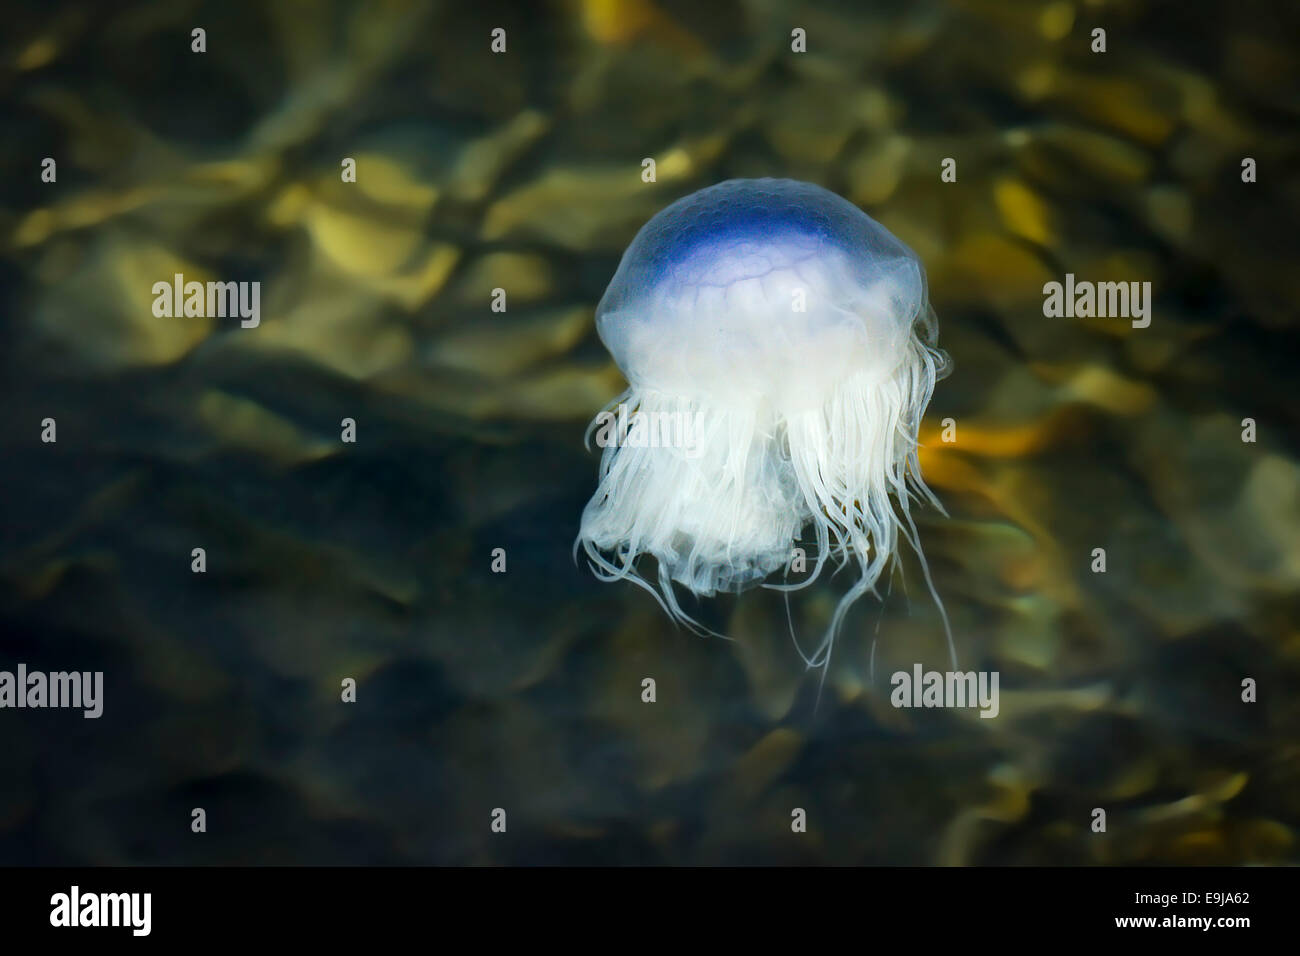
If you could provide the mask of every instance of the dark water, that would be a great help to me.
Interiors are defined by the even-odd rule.
[[[762,863],[1280,863],[1300,860],[1300,403],[1296,401],[1298,22],[1294,4],[1052,3],[588,3],[556,4],[41,4],[8,12],[0,66],[4,109],[0,522],[0,669],[104,671],[104,714],[0,709],[0,863]],[[670,200],[727,177],[770,175],[812,180],[858,203],[915,249],[927,266],[943,345],[956,361],[925,419],[923,470],[951,516],[925,512],[919,529],[965,667],[1000,672],[1001,714],[892,708],[888,674],[947,663],[941,620],[910,558],[883,601],[863,600],[850,617],[815,713],[816,684],[791,646],[780,596],[765,590],[688,607],[734,642],[677,632],[643,591],[596,582],[569,551],[598,465],[581,444],[586,421],[624,386],[593,332],[592,310],[634,231]],[[1152,322],[1044,317],[1042,285],[1070,272],[1082,280],[1152,282]],[[180,271],[187,279],[261,282],[261,321],[154,316],[152,285]],[[841,575],[791,601],[800,632],[816,632],[849,582]],[[490,53],[492,28],[507,30],[507,53]],[[206,28],[207,53],[190,52],[192,28]],[[489,831],[494,807],[508,812],[507,834]],[[340,182],[343,157],[357,160],[357,183]],[[806,30],[808,53],[790,52],[793,28]],[[1090,52],[1093,28],[1107,29],[1107,52]],[[193,808],[206,810],[208,833],[190,832]],[[808,833],[791,833],[792,809],[806,810]],[[344,678],[358,681],[356,703],[339,702]],[[45,156],[57,160],[57,182],[39,181]],[[940,182],[943,159],[956,158],[957,182]],[[340,442],[342,419],[356,420],[357,442]],[[496,287],[508,290],[507,313],[489,308]]]

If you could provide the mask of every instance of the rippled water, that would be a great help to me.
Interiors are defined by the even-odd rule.
[[[1296,400],[1298,66],[1295,5],[992,0],[865,4],[584,2],[561,4],[69,5],[12,12],[3,44],[3,383],[0,543],[0,669],[103,670],[105,714],[0,709],[0,862],[1294,863],[1300,810],[1300,404]],[[925,511],[919,530],[965,666],[1001,673],[1001,714],[892,708],[888,674],[947,663],[942,623],[911,561],[883,601],[859,602],[837,647],[822,700],[791,643],[779,594],[758,590],[692,607],[733,642],[677,632],[643,591],[596,582],[569,551],[598,463],[581,445],[585,424],[624,384],[593,332],[592,310],[634,231],[673,198],[728,177],[768,175],[812,180],[855,201],[913,247],[927,265],[943,345],[956,361],[925,419],[923,470],[951,517]],[[1044,317],[1042,285],[1069,274],[1095,281],[1151,281],[1152,322]],[[261,321],[153,316],[153,282],[186,279],[261,282]],[[849,582],[844,574],[791,601],[796,628],[815,633]],[[192,808],[207,810],[208,834],[190,833]],[[207,53],[190,52],[192,28],[206,28]],[[494,807],[508,812],[507,834],[489,831]],[[808,833],[791,833],[792,808],[807,811]],[[358,681],[357,703],[339,702],[345,677]],[[792,29],[806,30],[808,53],[790,52]],[[507,289],[508,312],[491,312],[492,289]],[[39,181],[45,156],[57,160],[57,182]],[[206,549],[207,573],[190,572],[194,547]],[[641,702],[643,678],[657,680],[658,702]],[[1242,183],[1242,158],[1256,160],[1259,181]],[[494,27],[506,29],[506,53],[489,51]],[[356,159],[357,182],[341,182],[342,158]],[[1095,27],[1107,29],[1107,52],[1090,52]],[[356,420],[357,442],[340,442],[342,419]],[[1258,681],[1258,701],[1242,703],[1243,679]],[[642,182],[642,159],[656,159],[657,183]]]

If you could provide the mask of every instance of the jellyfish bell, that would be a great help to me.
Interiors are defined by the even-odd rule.
[[[680,442],[635,441],[629,424],[603,429],[599,484],[582,517],[578,542],[600,579],[633,581],[650,591],[673,618],[699,629],[678,603],[674,583],[701,597],[744,590],[788,569],[797,543],[810,525],[817,541],[815,566],[800,588],[817,579],[828,559],[858,567],[858,579],[840,601],[817,650],[803,657],[810,667],[828,664],[833,641],[851,604],[874,587],[896,554],[900,535],[915,548],[930,582],[910,511],[912,497],[939,505],[920,477],[917,432],[936,383],[948,370],[947,356],[936,347],[937,323],[929,304],[924,268],[911,250],[856,206],[819,186],[787,179],[725,181],[675,201],[645,224],[626,251],[596,311],[597,332],[630,385],[593,423],[589,435],[619,407],[622,422],[689,422]],[[657,586],[644,578],[638,566],[644,554],[657,560]]]

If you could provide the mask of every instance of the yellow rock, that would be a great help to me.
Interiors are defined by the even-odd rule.
[[[781,155],[794,162],[828,163],[839,153],[857,126],[857,119],[843,104],[852,97],[852,90],[837,84],[810,83],[787,88],[770,101],[763,122],[763,135]]]
[[[461,251],[456,247],[443,243],[435,243],[422,253],[408,269],[400,274],[370,279],[368,284],[386,297],[399,303],[408,311],[413,311],[419,306],[431,300],[445,285],[461,255]]]
[[[1050,94],[1058,84],[1059,78],[1058,69],[1054,63],[1043,61],[1031,64],[1015,73],[1015,87],[1022,96],[1031,101],[1039,101]]]
[[[1061,1],[1052,2],[1043,7],[1038,19],[1038,27],[1043,36],[1050,40],[1060,40],[1068,36],[1075,22],[1075,11],[1073,3]]]
[[[1260,553],[1269,559],[1269,576],[1276,587],[1293,590],[1300,587],[1300,465],[1289,458],[1273,453],[1262,456],[1254,465],[1234,509],[1238,529],[1250,530]]]
[[[701,42],[662,11],[650,0],[581,0],[579,8],[583,25],[590,37],[602,44],[624,46],[644,36],[691,56],[699,56],[706,52]]]
[[[514,418],[534,420],[570,420],[587,418],[626,387],[615,367],[594,371],[567,367],[546,372],[518,384],[501,410]]]
[[[1043,262],[1028,249],[1003,237],[987,233],[978,233],[964,238],[945,260],[940,260],[933,272],[934,285],[943,290],[944,296],[1005,307],[1023,307],[1030,303],[1041,303],[1043,285],[1053,277]]]
[[[675,147],[664,154],[657,162],[656,174],[658,179],[663,180],[681,179],[690,175],[694,167],[690,154],[681,147]]]
[[[1062,402],[1082,402],[1119,415],[1137,414],[1146,410],[1158,397],[1158,392],[1145,382],[1131,380],[1104,366],[1091,363],[1079,366],[1034,362],[1029,364],[1034,373],[1047,380],[1059,383],[1058,396]]]
[[[1145,199],[1148,220],[1156,231],[1165,239],[1177,246],[1184,246],[1190,237],[1193,219],[1193,211],[1190,198],[1184,190],[1170,186],[1158,186],[1147,191]]]
[[[745,673],[752,702],[768,720],[775,724],[783,720],[794,704],[800,689],[811,676],[802,666],[788,631],[781,598],[772,591],[753,591],[738,603],[726,627],[727,635],[734,639],[728,648]],[[800,631],[809,609],[805,602],[791,604],[796,631]],[[846,678],[849,669],[840,667],[827,679]],[[805,635],[814,643],[817,636]],[[811,596],[806,590],[802,595]]]
[[[99,225],[118,215],[136,210],[155,199],[160,193],[159,188],[133,188],[117,193],[94,191],[80,193],[54,207],[34,210],[20,221],[14,233],[14,243],[18,246],[39,245],[55,233]]]
[[[58,219],[53,209],[46,207],[33,210],[20,221],[13,234],[13,242],[15,246],[20,247],[42,244],[51,236],[58,226]]]
[[[270,183],[279,171],[279,163],[273,156],[255,157],[197,164],[185,170],[185,182],[190,185],[216,188],[223,191],[211,197],[213,201],[233,201],[240,196],[260,189]]]
[[[1018,458],[1033,454],[1049,446],[1055,432],[1049,421],[1010,424],[999,426],[984,426],[977,421],[971,422],[962,421],[955,448],[963,453],[998,458]],[[927,460],[937,460],[949,454],[942,449],[955,447],[941,443],[941,428],[932,426],[922,428],[920,441],[922,453],[927,453]]]
[[[1174,840],[1169,851],[1175,856],[1188,861],[1225,863],[1227,850],[1224,835],[1219,830],[1203,829],[1183,834]]]
[[[1153,758],[1140,759],[1123,770],[1100,791],[1099,795],[1112,800],[1128,800],[1150,791],[1160,783],[1160,768]]]
[[[1153,161],[1148,152],[1115,136],[1089,129],[1077,124],[1052,123],[1031,130],[1015,129],[1005,135],[1009,145],[1015,149],[1022,168],[1036,180],[1074,191],[1091,186],[1086,179],[1080,184],[1078,171],[1082,171],[1108,184],[1129,184],[1145,180],[1150,174]]]
[[[994,200],[1000,215],[1008,230],[1017,235],[1044,246],[1050,246],[1054,231],[1051,224],[1051,213],[1047,206],[1035,192],[1018,180],[1003,177],[994,184]]]
[[[1047,670],[1059,654],[1062,639],[1059,626],[1060,607],[1054,600],[1041,594],[1032,593],[1019,595],[998,604],[1008,613],[1004,624],[998,628],[994,643],[998,657],[1038,670]],[[979,717],[975,711],[969,711],[965,715]]]
[[[553,290],[554,280],[550,260],[534,253],[495,252],[486,254],[473,261],[454,285],[454,298],[458,303],[486,308],[490,306],[493,290],[499,287],[506,290],[508,307],[518,303],[529,303],[545,297]]]
[[[613,363],[597,367],[552,367],[516,380],[453,374],[430,375],[427,371],[397,368],[373,381],[373,385],[384,391],[412,398],[438,410],[477,420],[562,421],[586,424],[595,413],[626,388],[626,383]]]
[[[305,222],[314,242],[330,261],[345,273],[369,277],[390,275],[405,265],[421,242],[421,234],[413,227],[401,227],[384,222],[378,214],[366,215],[343,211],[324,202],[316,202],[305,211]]]
[[[1203,790],[1208,798],[1220,802],[1226,802],[1239,795],[1249,781],[1249,774],[1245,772],[1239,772],[1232,774],[1225,774]]]
[[[1176,91],[1167,84],[1159,83],[1152,78],[1147,81],[1112,74],[1100,75],[1081,72],[1059,78],[1052,91],[1052,102],[1073,110],[1087,119],[1110,128],[1131,139],[1149,146],[1162,144],[1174,129],[1180,105]]]
[[[1283,862],[1296,841],[1292,829],[1277,821],[1261,819],[1246,821],[1235,832],[1236,842],[1240,845],[1244,863],[1265,862]]]
[[[667,203],[669,196],[655,184],[647,184],[641,181],[641,167],[637,161],[622,166],[575,169],[552,169],[530,184],[523,186],[493,203],[485,214],[482,237],[491,240],[506,238],[541,238],[571,249],[589,251],[594,248],[621,247],[645,221]]]
[[[209,430],[224,442],[237,447],[257,452],[280,464],[291,464],[328,456],[334,449],[329,442],[307,437],[290,421],[262,407],[254,401],[217,390],[209,390],[200,397],[197,409],[198,418]]]
[[[25,47],[15,61],[16,68],[20,71],[24,71],[38,69],[53,61],[58,52],[58,47],[53,37],[43,36],[37,38]]]
[[[801,735],[787,728],[779,728],[767,734],[739,759],[732,768],[728,783],[741,801],[751,801],[763,793],[793,762],[800,752],[804,741]]]
[[[443,336],[431,349],[431,358],[438,363],[492,377],[510,376],[546,358],[564,354],[586,335],[592,327],[592,311],[584,306],[518,318],[494,315],[471,321],[468,326]]]
[[[659,15],[653,4],[645,0],[581,0],[580,9],[583,25],[591,37],[601,43],[625,43],[652,25]]]
[[[278,279],[263,300],[264,319],[256,334],[235,339],[237,347],[260,350],[288,349],[306,354],[321,365],[357,379],[367,378],[410,361],[413,351],[412,337],[405,325],[386,315],[380,293],[361,287],[354,281],[318,268],[297,276]]]
[[[507,123],[487,136],[466,145],[460,153],[448,177],[446,188],[450,194],[467,201],[478,201],[486,197],[495,186],[502,171],[539,138],[549,126],[549,120],[538,111],[526,110],[519,113]]]
[[[902,177],[911,151],[912,142],[907,136],[891,135],[860,156],[848,169],[852,202],[869,206],[883,203],[891,197],[897,188]]]
[[[1000,720],[1012,721],[1054,711],[1085,713],[1105,709],[1113,699],[1113,689],[1106,683],[1080,688],[1033,691],[1017,691],[1000,688]]]
[[[160,245],[139,244],[114,231],[104,231],[74,272],[57,277],[46,275],[54,283],[36,307],[36,323],[94,361],[111,366],[166,364],[177,360],[206,338],[213,328],[214,320],[207,317],[156,317],[153,313],[153,285],[181,272],[187,281],[206,282],[213,277],[204,270],[180,259]]]
[[[437,187],[432,184],[420,181],[409,168],[392,157],[373,153],[362,153],[354,157],[357,165],[357,178],[355,184],[341,184],[356,188],[361,194],[378,203],[395,205],[422,212],[430,211],[436,202],[439,194]]]

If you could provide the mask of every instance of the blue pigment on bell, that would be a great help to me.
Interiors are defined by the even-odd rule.
[[[729,180],[682,198],[655,215],[634,237],[597,309],[597,331],[630,384],[610,408],[622,406],[613,440],[604,443],[598,488],[583,513],[578,543],[602,580],[629,580],[650,590],[673,618],[694,626],[677,601],[674,582],[699,596],[746,589],[788,568],[800,537],[810,526],[817,541],[814,571],[793,589],[815,581],[828,560],[857,567],[857,580],[840,601],[808,666],[824,666],[850,605],[874,587],[895,556],[900,535],[921,553],[909,507],[912,497],[938,504],[919,474],[916,434],[936,382],[949,369],[946,355],[936,348],[937,324],[928,300],[924,268],[912,251],[857,207],[821,187],[788,179]],[[626,422],[687,421],[689,442],[634,441]],[[648,554],[657,560],[657,587],[640,574],[637,559]],[[591,426],[615,420],[607,411]]]

